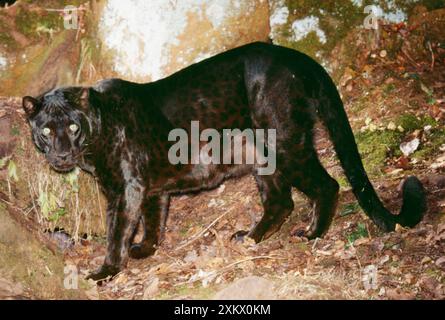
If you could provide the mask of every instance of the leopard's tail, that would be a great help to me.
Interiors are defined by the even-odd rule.
[[[328,74],[323,69],[322,73],[326,79],[321,79],[323,90],[329,97],[318,106],[318,114],[328,130],[338,157],[360,205],[364,211],[379,227],[388,232],[394,230],[397,224],[406,227],[413,227],[421,221],[427,209],[425,190],[417,177],[410,177],[405,180],[403,186],[403,204],[399,215],[393,215],[384,207],[368,177],[363,165],[352,130],[347,117],[341,98],[335,85]]]

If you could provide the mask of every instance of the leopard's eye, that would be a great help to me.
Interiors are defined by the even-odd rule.
[[[46,127],[46,129],[45,127],[42,131],[42,134],[47,137],[51,134],[51,129],[50,129]]]
[[[69,129],[72,133],[76,133],[79,129],[79,126],[75,124],[71,124],[69,127]]]

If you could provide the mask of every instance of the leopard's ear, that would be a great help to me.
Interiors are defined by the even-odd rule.
[[[79,99],[81,108],[85,110],[89,108],[91,96],[93,93],[93,89],[89,87],[84,87],[80,89],[79,95]]]
[[[25,112],[28,118],[35,114],[38,109],[40,102],[36,99],[32,97],[28,96],[25,96],[22,101],[22,105]]]
[[[90,88],[86,87],[85,87],[81,89],[80,94],[80,99],[83,100],[88,100],[90,95]]]

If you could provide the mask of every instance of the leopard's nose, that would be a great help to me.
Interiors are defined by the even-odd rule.
[[[63,161],[67,161],[69,159],[70,155],[70,153],[62,153],[64,154],[59,154],[58,156],[59,160]]]

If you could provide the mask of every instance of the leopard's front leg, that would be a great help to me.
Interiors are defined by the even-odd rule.
[[[112,200],[110,198],[107,213],[107,252],[104,263],[98,270],[90,274],[87,278],[97,281],[112,277],[121,271],[127,265],[129,257],[129,250],[133,234],[141,215],[141,206],[143,202],[145,189],[137,179],[133,179],[125,185],[123,194],[117,195]]]

